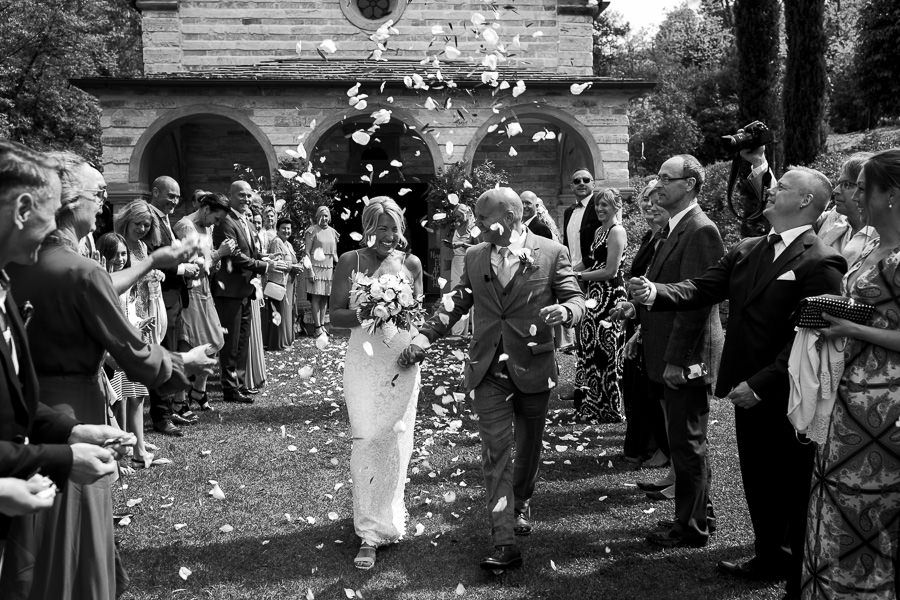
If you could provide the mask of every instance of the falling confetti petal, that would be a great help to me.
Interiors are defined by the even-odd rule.
[[[298,376],[302,379],[308,379],[312,376],[313,372],[313,368],[308,365],[301,367],[298,371]]]
[[[129,508],[133,507],[141,503],[142,502],[142,498],[136,498],[134,499],[130,499],[126,502],[126,506]]]
[[[183,528],[187,527],[187,524],[185,523],[177,523],[179,524],[175,524],[174,527],[175,531],[178,531]]]
[[[364,131],[358,130],[351,135],[351,139],[355,142],[360,145],[367,145],[372,137],[368,133]]]
[[[415,527],[414,537],[415,536],[420,536],[425,532],[425,528],[423,524],[419,523],[417,523]]]
[[[219,528],[219,531],[223,533],[229,533],[233,531],[235,529],[229,524],[225,524]]]
[[[574,95],[579,95],[592,85],[592,82],[587,82],[582,84],[574,83],[570,86],[570,93]]]
[[[413,191],[409,188],[401,188],[398,192],[398,196],[403,196]]]
[[[361,233],[357,232],[351,232],[349,235],[352,240],[357,241],[361,241],[363,237]]]
[[[347,598],[351,599],[355,598],[356,594],[352,589],[348,588],[344,588],[344,592]]]
[[[461,51],[455,47],[450,45],[446,45],[444,49],[444,54],[448,59],[453,60],[457,58],[461,55]]]
[[[508,153],[510,157],[512,157],[517,156],[518,152],[516,151],[514,147],[510,147]]]
[[[443,494],[443,498],[446,503],[451,503],[455,501],[457,497],[455,492],[451,490],[451,491],[446,492]]]
[[[462,583],[458,583],[458,584],[455,591],[456,595],[461,596],[465,594],[466,590],[466,589]]]
[[[512,90],[512,96],[517,97],[526,91],[526,86],[523,80],[518,80]]]
[[[330,344],[330,339],[326,332],[323,331],[316,339],[315,342],[316,347],[321,351],[326,349]]]
[[[336,512],[331,511],[327,515],[329,519],[333,521],[338,520],[339,516]]]
[[[506,125],[506,132],[508,137],[512,137],[519,134],[523,131],[520,123],[516,121],[512,121]]]
[[[508,502],[506,496],[502,496],[497,502],[492,511],[494,513],[502,512],[507,508]]]
[[[334,41],[330,39],[326,39],[320,44],[318,48],[323,52],[330,54],[335,53],[337,49],[336,45]]]
[[[537,327],[535,324],[531,324],[529,327],[529,334],[532,336],[536,335],[537,331]]]
[[[296,44],[296,52],[298,55],[301,54],[302,50],[302,43],[298,41]]]
[[[294,445],[289,445],[288,444],[287,449],[289,452],[295,452],[297,451],[297,447]]]
[[[128,526],[131,522],[131,518],[128,516],[126,516],[119,520],[118,524],[120,527],[124,527]]]
[[[558,571],[558,568],[554,561],[551,558],[550,563],[551,569],[554,571]]]
[[[192,573],[192,571],[186,567],[182,566],[179,570],[179,575],[185,582]]]
[[[213,486],[211,490],[207,491],[209,495],[218,500],[225,500],[225,495],[217,482],[213,482]]]

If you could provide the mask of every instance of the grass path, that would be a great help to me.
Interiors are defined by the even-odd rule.
[[[304,337],[291,350],[267,354],[269,383],[253,406],[216,403],[218,413],[207,415],[181,439],[152,437],[171,464],[153,467],[125,479],[128,488],[114,492],[117,512],[131,513],[130,525],[117,527],[117,539],[133,583],[123,599],[345,599],[352,596],[373,599],[471,598],[475,599],[606,598],[613,599],[780,598],[776,586],[750,585],[715,575],[715,562],[749,555],[752,537],[739,479],[731,403],[719,402],[712,407],[710,434],[714,474],[712,490],[720,527],[705,549],[656,550],[643,542],[644,535],[661,518],[671,518],[672,503],[650,502],[632,485],[636,478],[658,476],[661,472],[629,472],[618,459],[625,425],[594,427],[559,423],[567,408],[554,397],[545,439],[544,463],[533,503],[534,535],[524,539],[525,568],[498,576],[479,570],[477,562],[490,547],[481,483],[479,440],[467,406],[447,399],[458,379],[462,347],[458,341],[435,345],[423,370],[414,455],[406,491],[410,517],[409,538],[379,553],[376,568],[364,573],[351,566],[358,542],[353,532],[348,462],[350,449],[349,428],[341,396],[341,363],[346,342],[341,337],[321,353]],[[561,355],[562,381],[571,380],[573,358]],[[211,498],[209,480],[216,480],[226,499]],[[298,378],[299,367],[314,365],[313,378]],[[185,581],[178,573],[182,566],[192,571]]]

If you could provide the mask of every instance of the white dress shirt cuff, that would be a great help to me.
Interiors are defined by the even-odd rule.
[[[647,300],[643,304],[647,306],[652,306],[657,296],[657,288],[653,282],[649,282],[650,290],[650,294]]]
[[[186,264],[183,263],[178,265],[177,270],[177,275],[179,276],[183,276],[185,272],[185,270]]]
[[[428,349],[431,344],[429,340],[425,335],[421,334],[417,334],[415,338],[412,339],[411,344],[419,347],[423,349]]]

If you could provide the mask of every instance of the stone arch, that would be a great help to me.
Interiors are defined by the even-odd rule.
[[[159,135],[169,128],[188,122],[193,118],[208,116],[220,117],[237,123],[254,138],[265,156],[268,168],[266,177],[277,167],[277,156],[274,148],[265,134],[250,118],[245,112],[227,106],[204,104],[197,104],[170,110],[153,122],[144,132],[135,144],[129,163],[129,184],[147,184],[149,177],[149,155],[148,150],[157,140]]]
[[[356,120],[368,117],[373,113],[381,109],[391,110],[392,115],[390,119],[399,121],[414,129],[425,144],[431,156],[435,174],[440,173],[444,166],[443,154],[437,142],[432,135],[422,132],[424,125],[409,111],[389,105],[383,105],[375,103],[370,103],[365,111],[351,116],[336,113],[322,120],[303,142],[308,155],[314,152],[318,144],[334,127],[342,122]]]
[[[463,158],[464,163],[469,172],[472,167],[472,162],[480,145],[489,134],[489,129],[494,125],[498,125],[504,118],[508,119],[513,116],[520,119],[530,117],[547,121],[555,124],[570,133],[577,141],[581,143],[589,156],[591,164],[586,166],[593,168],[594,177],[599,180],[605,179],[605,171],[600,151],[589,128],[572,115],[562,109],[541,104],[529,103],[509,107],[493,115],[478,128],[466,148]]]

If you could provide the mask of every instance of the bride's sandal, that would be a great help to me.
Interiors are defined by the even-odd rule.
[[[371,569],[375,565],[376,551],[376,547],[365,542],[363,542],[354,560],[354,564],[358,569],[365,570]]]

